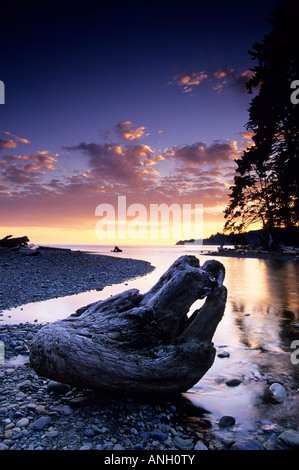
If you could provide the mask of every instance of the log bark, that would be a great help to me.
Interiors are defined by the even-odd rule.
[[[29,238],[26,236],[14,238],[12,238],[12,235],[7,235],[7,236],[0,240],[0,247],[14,248],[15,247],[28,245],[26,244],[29,242]]]
[[[182,256],[166,271],[155,285],[146,293],[142,294],[136,289],[131,289],[102,301],[97,302],[81,309],[78,314],[44,326],[36,335],[31,345],[30,356],[31,365],[39,375],[65,383],[86,388],[133,393],[167,394],[184,392],[197,383],[213,364],[215,356],[215,349],[211,339],[224,312],[226,303],[227,291],[223,284],[225,272],[222,264],[215,260],[206,261],[201,268],[196,256]],[[190,314],[190,308],[194,302],[207,297],[201,308]]]

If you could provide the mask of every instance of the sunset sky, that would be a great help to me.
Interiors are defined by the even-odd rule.
[[[99,218],[94,213],[99,204],[109,204],[117,210],[118,196],[126,196],[128,205],[141,204],[148,209],[150,204],[203,205],[203,237],[222,231],[224,223],[223,211],[228,201],[228,191],[233,179],[235,167],[234,160],[250,142],[250,135],[245,128],[251,96],[246,93],[245,84],[253,64],[247,51],[272,28],[264,18],[278,6],[275,0],[243,2],[200,2],[124,2],[120,3],[70,2],[10,2],[6,9],[1,5],[1,44],[0,79],[5,83],[5,104],[0,104],[0,238],[10,234],[15,236],[28,235],[31,242],[52,244],[103,243],[96,236],[95,228]],[[181,238],[178,230],[174,237]]]

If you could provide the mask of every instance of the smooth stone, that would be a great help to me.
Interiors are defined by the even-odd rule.
[[[78,396],[80,397],[76,397],[69,400],[69,405],[77,408],[85,406],[89,401],[89,398],[85,396]]]
[[[217,353],[217,357],[222,358],[226,358],[230,357],[230,353],[227,351],[221,351],[218,355]]]
[[[277,383],[273,383],[270,387],[269,389],[274,400],[280,403],[284,401],[285,397],[287,396],[287,392],[286,390],[281,384]]]
[[[279,435],[279,439],[285,444],[289,447],[294,448],[299,448],[299,431],[292,430],[288,430]]]
[[[195,450],[208,450],[208,448],[201,442],[199,441],[195,444],[194,449]]]
[[[175,447],[181,450],[189,450],[193,449],[193,440],[191,439],[185,439],[178,437],[180,436],[175,436],[173,440],[173,443]]]
[[[235,418],[231,416],[222,416],[219,421],[218,425],[220,426],[218,427],[222,427],[222,428],[231,426],[235,424]]]
[[[227,386],[231,387],[235,387],[242,383],[242,381],[238,379],[230,379],[225,382]]]
[[[47,437],[54,438],[58,436],[59,435],[59,431],[55,430],[53,431],[49,431],[45,433],[46,438]]]
[[[71,388],[69,385],[54,381],[50,381],[47,386],[47,390],[49,393],[52,392],[56,395],[65,394],[71,390]]]
[[[29,419],[27,418],[21,418],[18,422],[17,420],[16,427],[24,427],[28,426],[29,422]]]
[[[43,429],[46,426],[51,422],[50,417],[46,416],[45,416],[36,420],[32,425],[33,428],[39,430]]]

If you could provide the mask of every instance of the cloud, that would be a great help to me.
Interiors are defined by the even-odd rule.
[[[202,81],[208,78],[208,74],[205,71],[197,72],[194,71],[187,74],[180,74],[175,76],[174,79],[177,85],[182,86],[183,88],[183,92],[188,93],[192,91],[192,87],[201,84]]]
[[[246,130],[247,131],[243,131],[239,132],[239,136],[240,135],[242,139],[241,142],[241,146],[240,150],[244,151],[250,147],[255,145],[253,139],[254,133],[255,135],[254,131]]]
[[[87,156],[89,168],[93,172],[88,176],[97,175],[99,182],[107,182],[132,184],[137,185],[151,177],[156,176],[156,172],[149,167],[159,162],[164,156],[155,156],[154,151],[150,146],[142,144],[137,144],[126,146],[116,143],[102,144],[93,142],[89,143],[82,142],[74,147],[63,147],[69,151],[77,151]]]
[[[165,158],[172,158],[178,160],[188,166],[196,166],[208,164],[216,164],[222,162],[230,162],[238,153],[236,141],[225,141],[223,142],[216,140],[208,146],[203,142],[197,142],[191,145],[181,146],[174,146],[164,151]]]
[[[253,73],[249,70],[240,73],[236,68],[225,66],[223,68],[212,71],[200,71],[182,72],[174,76],[171,83],[181,87],[184,93],[190,93],[194,91],[194,88],[200,85],[204,82],[207,82],[211,84],[214,91],[219,95],[227,86],[240,92],[246,92],[246,82],[252,77]]]
[[[140,142],[124,138],[123,142],[82,142],[62,149],[67,150],[73,162],[80,162],[71,169],[63,171],[63,159],[58,159],[58,155],[51,156],[46,150],[38,150],[34,154],[15,152],[15,155],[3,155],[0,162],[0,217],[8,224],[67,227],[89,227],[93,230],[95,222],[95,207],[101,203],[117,204],[117,195],[127,195],[127,204],[140,203],[146,206],[153,203],[203,204],[205,209],[218,214],[221,206],[226,204],[228,188],[233,176],[232,168],[235,164],[233,159],[238,150],[235,141],[216,140],[209,144],[198,142],[188,145],[176,145],[162,151]],[[125,121],[117,127],[121,130],[138,130],[130,121]],[[164,160],[163,173],[159,171],[159,163]],[[34,210],[26,210],[34,205]],[[16,142],[9,135],[9,140]]]
[[[116,131],[116,133],[126,140],[135,141],[141,138],[146,135],[150,135],[149,134],[145,134],[145,129],[147,128],[143,126],[133,129],[134,124],[130,121],[126,120],[123,120],[118,123],[115,127]]]
[[[16,148],[17,146],[16,142],[10,139],[8,140],[0,139],[0,151],[4,149]]]
[[[4,149],[9,149],[16,148],[18,143],[26,144],[30,144],[30,142],[28,139],[22,138],[19,137],[6,131],[1,131],[0,134],[9,137],[8,139],[1,139],[0,137],[0,151]]]
[[[0,163],[0,177],[3,182],[9,182],[15,184],[26,184],[41,178],[45,173],[47,171],[54,171],[55,169],[53,164],[57,162],[56,159],[48,155],[32,154],[34,155],[26,154],[18,154],[16,155],[10,155],[4,156]]]

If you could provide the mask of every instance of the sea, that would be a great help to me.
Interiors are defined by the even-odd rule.
[[[218,353],[225,350],[230,355],[223,358],[216,356],[213,366],[199,382],[183,396],[190,407],[189,415],[203,413],[214,427],[222,415],[232,415],[242,431],[250,433],[262,423],[270,423],[274,416],[264,414],[263,399],[266,377],[280,377],[293,378],[299,384],[299,263],[292,260],[285,260],[227,257],[215,256],[210,253],[217,251],[217,246],[200,245],[150,246],[123,246],[120,253],[110,252],[113,247],[93,245],[59,245],[59,247],[113,256],[144,260],[150,262],[155,268],[150,274],[118,284],[105,287],[102,291],[92,291],[55,299],[27,304],[5,312],[5,323],[37,322],[41,323],[50,322],[67,317],[77,309],[97,300],[101,300],[131,288],[137,288],[142,293],[147,292],[178,257],[187,254],[198,257],[201,265],[208,259],[216,259],[224,265],[226,273],[224,284],[229,292],[224,315],[212,339]],[[228,387],[226,381],[233,378],[241,380],[240,386]],[[292,421],[294,412],[286,408],[283,419]],[[202,300],[192,306],[192,311],[199,307]],[[273,413],[277,410],[274,404]]]

